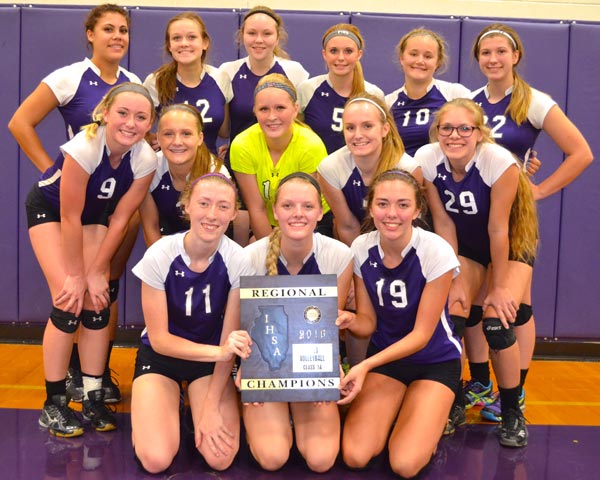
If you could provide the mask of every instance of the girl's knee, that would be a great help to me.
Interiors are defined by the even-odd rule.
[[[415,477],[423,468],[428,463],[416,458],[409,458],[404,455],[397,458],[390,456],[390,465],[393,472],[403,478],[409,479]]]
[[[143,469],[152,474],[155,474],[163,472],[169,468],[177,452],[170,452],[165,449],[153,448],[141,448],[135,447],[135,454],[139,462]]]
[[[250,445],[250,448],[253,456],[257,462],[264,470],[271,471],[275,471],[281,469],[287,462],[289,458],[289,449],[280,447],[270,446],[263,448]]]

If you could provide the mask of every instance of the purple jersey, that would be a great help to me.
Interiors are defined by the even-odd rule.
[[[388,268],[384,265],[379,233],[375,231],[359,236],[352,244],[351,249],[354,256],[354,273],[362,278],[377,318],[376,330],[371,337],[371,342],[380,349],[384,349],[405,337],[414,329],[418,310],[425,285],[450,271],[458,272],[459,262],[451,247],[445,240],[433,233],[414,227],[410,241],[402,253],[402,262],[394,268]],[[419,364],[428,364],[448,361],[460,358],[461,352],[460,340],[453,334],[453,327],[446,304],[432,336],[424,348],[402,359]]]
[[[119,66],[117,81],[112,85],[105,82],[100,76],[100,70],[87,58],[83,61],[55,70],[41,81],[48,85],[56,97],[59,103],[59,110],[64,120],[67,132],[67,139],[71,138],[79,132],[82,127],[92,122],[92,113],[103,97],[111,88],[120,83],[128,82],[141,83],[137,76]]]
[[[247,262],[241,252],[241,247],[226,237],[222,237],[218,247],[209,260],[209,264],[203,272],[192,271],[189,267],[191,261],[184,248],[184,238],[187,233],[184,232],[164,237],[149,247],[142,259],[132,270],[135,275],[152,288],[165,291],[168,314],[168,332],[196,343],[212,345],[219,345],[222,331],[225,311],[230,290],[239,288],[239,277],[250,273]],[[147,333],[145,329],[140,340],[146,345],[151,346]]]
[[[403,87],[385,96],[386,103],[393,116],[407,153],[413,156],[418,148],[429,143],[429,130],[433,120],[435,112],[448,101],[458,98],[469,98],[470,91],[462,85],[457,83],[451,83],[434,79],[429,86],[426,94],[417,100],[409,98],[404,87]]]
[[[195,106],[202,115],[203,123],[204,142],[212,153],[216,153],[218,133],[224,121],[226,105],[232,99],[231,87],[225,74],[214,67],[205,64],[200,83],[194,87],[188,87],[177,80],[176,92],[173,103],[185,103]],[[154,74],[150,74],[143,83],[150,92],[156,107],[160,110]]]
[[[304,122],[312,128],[318,134],[325,144],[328,153],[332,153],[345,145],[343,132],[342,117],[344,107],[348,98],[340,95],[335,91],[329,82],[328,75],[326,74],[311,78],[301,84],[298,91],[300,110],[304,115]],[[383,92],[375,86],[365,81],[365,91],[383,99]]]
[[[332,187],[342,191],[349,209],[358,221],[362,223],[366,213],[366,199],[368,191],[368,187],[363,180],[361,173],[354,160],[353,156],[347,146],[344,147],[326,157],[318,166],[318,172]],[[410,155],[403,154],[395,168],[401,169],[411,173],[419,166]]]
[[[491,128],[493,137],[497,143],[503,146],[523,160],[528,151],[532,150],[543,125],[546,114],[556,103],[548,96],[537,90],[532,89],[532,98],[528,113],[527,118],[521,125],[517,125],[506,111],[512,97],[512,87],[507,90],[506,96],[498,102],[493,104],[489,102],[487,86],[473,92],[472,99],[483,108],[486,116],[486,122]]]
[[[422,167],[424,178],[435,186],[446,211],[455,224],[458,242],[477,254],[479,258],[490,259],[490,242],[488,234],[488,228],[490,208],[490,197],[492,186],[509,167],[516,164],[516,160],[508,150],[496,144],[483,143],[478,146],[474,157],[466,166],[466,176],[458,182],[453,179],[450,166],[438,143],[425,145],[417,151],[415,158]]]
[[[81,218],[83,223],[93,223],[98,220],[109,206],[114,206],[127,191],[135,179],[143,177],[153,172],[156,168],[156,155],[150,146],[143,140],[139,141],[123,156],[119,165],[116,169],[111,166],[105,138],[105,126],[100,126],[94,138],[88,139],[85,132],[81,132],[60,148],[62,153],[54,164],[41,174],[38,185],[43,195],[56,210],[60,212],[60,192],[62,169],[64,161],[64,155],[68,154],[84,169],[89,176],[86,192],[85,202]]]

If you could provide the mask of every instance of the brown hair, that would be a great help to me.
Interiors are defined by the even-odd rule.
[[[114,13],[122,15],[125,19],[129,30],[131,21],[128,13],[126,9],[118,5],[114,4],[106,3],[97,6],[90,11],[87,16],[84,25],[86,35],[88,31],[93,31],[101,17],[108,13]],[[88,47],[92,47],[91,42],[88,41]]]
[[[327,48],[325,42],[330,34],[337,31],[347,31],[354,35],[360,42],[357,47],[360,52],[364,49],[365,43],[359,29],[354,25],[342,23],[331,26],[329,29],[327,29],[322,38],[323,51]],[[355,64],[353,72],[352,89],[350,96],[356,95],[361,92],[365,91],[365,83],[363,70],[359,59]]]
[[[510,102],[505,112],[518,126],[527,119],[527,114],[531,103],[532,95],[531,87],[517,72],[516,67],[520,63],[524,56],[524,48],[521,40],[516,31],[507,25],[496,23],[490,25],[482,30],[475,40],[472,50],[475,59],[479,62],[480,44],[484,36],[487,37],[502,36],[506,39],[510,49],[519,53],[518,59],[512,70],[513,78],[513,88]]]
[[[278,43],[275,47],[273,52],[275,56],[286,59],[290,58],[286,51],[283,48],[288,40],[288,35],[285,29],[283,21],[279,15],[273,10],[267,6],[257,5],[250,9],[244,16],[240,27],[235,35],[237,45],[243,44],[243,36],[246,20],[250,17],[256,14],[264,14],[275,20],[278,39]]]
[[[539,236],[539,229],[536,205],[528,178],[522,168],[520,168],[517,193],[510,212],[509,223],[510,258],[519,261],[527,263],[535,258]]]
[[[446,53],[447,49],[446,43],[442,37],[437,33],[431,30],[421,27],[412,30],[403,36],[395,48],[396,54],[396,58],[399,58],[405,51],[408,42],[411,38],[425,36],[433,38],[437,44],[438,48],[438,52],[436,72],[442,73],[447,70],[448,62],[448,57]]]
[[[238,195],[236,187],[230,179],[220,173],[210,172],[199,177],[194,180],[187,183],[186,186],[181,194],[179,199],[180,203],[184,208],[188,206],[192,195],[197,185],[202,183],[209,182],[224,184],[231,188],[234,193],[234,210],[237,211],[238,207]],[[183,217],[188,221],[190,220],[188,215],[186,212]]]
[[[171,57],[171,61],[158,68],[154,73],[159,103],[165,105],[172,102],[175,98],[177,85],[177,63],[172,57],[170,50],[170,28],[175,21],[188,20],[197,23],[203,39],[208,41],[208,48],[202,52],[201,58],[202,66],[206,63],[210,49],[211,41],[204,22],[200,16],[193,12],[187,12],[183,12],[171,18],[168,23],[165,32],[164,52],[167,57]]]

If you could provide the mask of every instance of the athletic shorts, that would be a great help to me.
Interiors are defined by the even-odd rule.
[[[212,375],[215,366],[215,362],[205,362],[185,360],[163,355],[155,352],[151,347],[141,344],[137,353],[133,380],[143,375],[152,373],[162,375],[171,379],[181,385],[183,381],[190,383],[197,379],[207,376]]]
[[[28,229],[38,225],[46,223],[56,222],[61,223],[60,211],[57,211],[44,196],[37,183],[31,188],[25,201]],[[98,224],[108,226],[108,213],[104,212],[100,218],[94,220],[82,221],[82,225],[93,225]]]
[[[487,268],[491,262],[491,257],[489,252],[479,252],[472,249],[463,244],[459,240],[458,249],[458,255],[467,258],[476,262]]]
[[[451,389],[452,391],[456,391],[461,381],[461,361],[458,359],[448,361],[429,364],[419,364],[401,359],[375,368],[370,371],[373,373],[378,373],[395,379],[402,383],[408,387],[413,381],[420,380],[428,380],[435,381],[444,385]],[[367,352],[367,358],[373,356],[381,350],[370,342]]]
[[[333,233],[333,212],[329,211],[324,214],[322,219],[318,223],[315,231],[327,237],[334,238]]]

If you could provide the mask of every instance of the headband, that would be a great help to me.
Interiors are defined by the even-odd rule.
[[[284,83],[280,82],[266,82],[257,86],[254,93],[254,98],[261,91],[268,88],[277,88],[283,90],[288,93],[295,103],[297,101],[297,97],[296,93],[294,89]]]
[[[281,26],[280,23],[280,19],[277,18],[276,14],[272,11],[265,9],[258,8],[256,9],[251,10],[245,14],[243,21],[244,22],[251,16],[256,14],[260,14],[261,13],[266,15],[273,19],[276,22],[277,26]]]
[[[385,111],[378,103],[373,100],[369,98],[361,97],[357,97],[350,100],[346,103],[346,106],[359,101],[367,102],[375,106],[381,113],[386,121],[387,121],[388,117]]]
[[[279,182],[278,189],[285,183],[294,179],[300,179],[305,181],[311,184],[317,191],[320,197],[321,193],[321,189],[319,184],[313,176],[309,174],[304,172],[298,171],[299,172],[294,172],[286,176]]]
[[[420,186],[419,185],[415,177],[409,173],[403,170],[399,169],[393,169],[382,173],[381,176],[386,175],[394,175],[401,176],[407,178],[414,184],[418,186]]]
[[[324,39],[322,45],[324,49],[326,45],[332,38],[339,36],[344,36],[354,41],[357,45],[359,49],[362,49],[362,43],[358,36],[349,30],[343,29],[333,31],[327,35]]]
[[[107,101],[113,98],[120,93],[129,92],[137,93],[143,95],[149,101],[152,106],[154,106],[154,103],[148,90],[142,85],[137,83],[129,82],[124,82],[113,88],[107,93]]]
[[[478,41],[477,45],[479,46],[483,38],[490,35],[494,35],[499,34],[504,36],[509,39],[513,46],[515,50],[519,50],[517,46],[516,42],[512,36],[509,33],[502,30],[494,29],[495,30],[490,30],[481,35]]]
[[[234,184],[231,179],[224,175],[220,173],[216,172],[210,172],[208,173],[196,178],[190,185],[190,190],[194,188],[194,186],[202,180],[212,177],[217,178],[223,180],[233,188],[237,195],[237,190]]]

